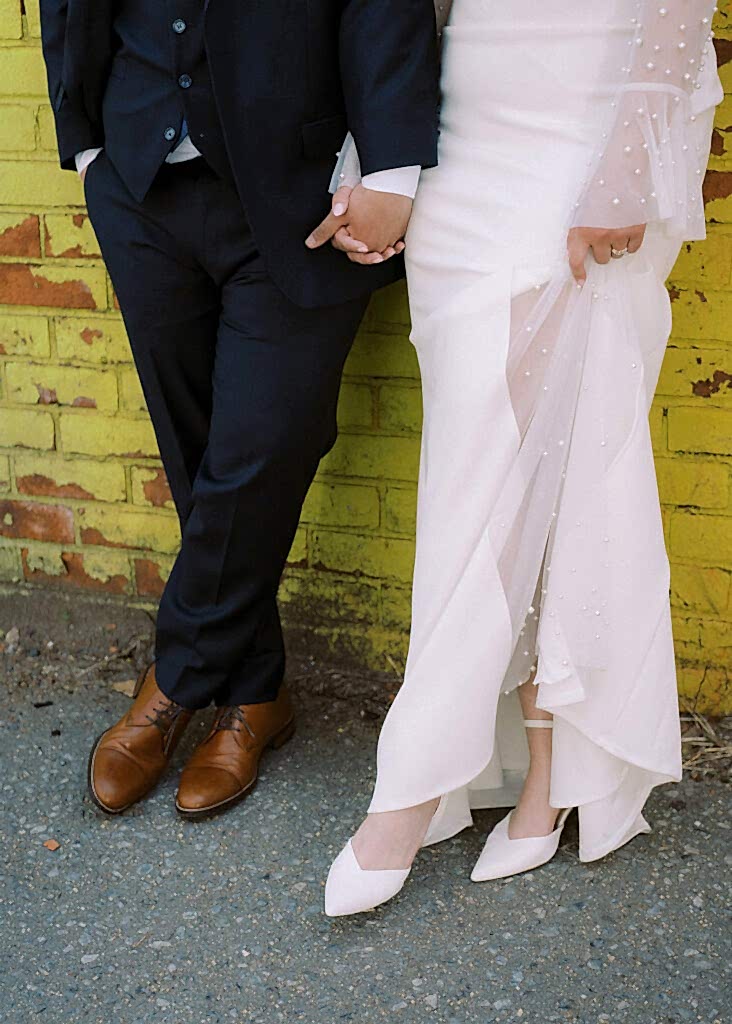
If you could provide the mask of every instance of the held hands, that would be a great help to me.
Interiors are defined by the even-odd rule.
[[[646,224],[616,229],[611,229],[580,227],[571,229],[568,236],[567,249],[572,274],[579,285],[584,284],[587,276],[585,265],[586,258],[591,249],[596,263],[607,264],[611,258],[620,258],[619,254],[634,253],[639,250],[644,240]]]
[[[366,189],[361,184],[352,189],[343,186],[334,194],[331,211],[304,243],[313,250],[329,241],[337,249],[346,253],[350,261],[367,265],[378,264],[402,252],[405,246],[403,241],[412,211],[412,200],[402,195]]]

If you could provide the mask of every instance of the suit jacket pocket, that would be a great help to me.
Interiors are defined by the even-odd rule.
[[[315,160],[327,158],[333,158],[341,147],[347,131],[347,122],[345,114],[337,114],[315,121],[304,124],[302,128],[303,150],[306,159]]]

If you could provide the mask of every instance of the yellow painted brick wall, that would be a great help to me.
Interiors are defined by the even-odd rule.
[[[37,0],[0,0],[0,580],[93,590],[152,603],[169,570],[178,540],[175,518],[114,298],[83,204],[82,188],[74,175],[58,170],[51,113],[46,100]],[[390,672],[403,664],[407,638],[420,420],[420,399],[416,359],[409,344],[405,293],[398,287],[375,298],[348,365],[340,410],[341,436],[309,496],[283,588],[286,615],[294,636],[305,632],[311,645]],[[673,574],[673,605],[682,690],[703,710],[732,712],[732,491],[730,487],[732,423],[732,0],[724,0],[717,18],[718,53],[728,97],[720,112],[707,188],[708,242],[686,246],[670,280],[676,322],[651,419]]]

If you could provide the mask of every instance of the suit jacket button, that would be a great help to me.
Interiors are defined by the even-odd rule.
[[[178,34],[182,34],[187,28],[186,22],[182,19],[179,18],[173,21],[172,26],[173,30]]]
[[[175,127],[167,127],[164,132],[164,137],[166,141],[171,141],[175,138],[177,133]]]
[[[192,82],[192,78],[188,74],[184,74],[179,77],[178,82],[181,88],[187,89],[191,86]]]

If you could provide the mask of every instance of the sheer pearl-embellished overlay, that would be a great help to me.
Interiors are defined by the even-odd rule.
[[[424,172],[406,242],[413,334],[421,366],[425,415],[420,476],[412,634],[404,684],[387,717],[379,743],[378,772],[371,812],[393,810],[443,796],[429,839],[446,838],[470,822],[470,807],[510,805],[516,799],[528,759],[515,689],[537,667],[538,705],[555,716],[551,800],[554,807],[579,806],[582,859],[598,858],[648,828],[641,813],[651,788],[680,775],[680,744],[668,592],[669,582],[647,416],[670,328],[670,303],[663,284],[684,238],[704,237],[701,180],[709,150],[713,106],[722,98],[709,42],[712,4],[698,0],[602,0],[546,0],[541,4],[507,4],[499,0],[455,0],[443,40],[443,100],[439,167]],[[571,225],[614,226],[649,223],[642,251],[601,267],[588,261],[588,283],[578,291],[567,270],[566,237]]]

